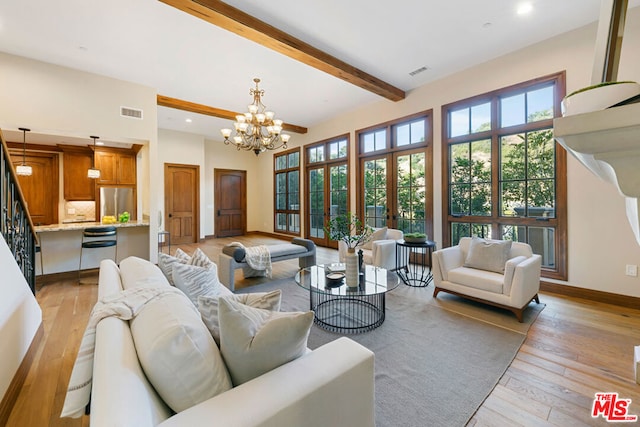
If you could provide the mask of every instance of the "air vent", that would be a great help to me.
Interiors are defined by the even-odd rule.
[[[409,73],[410,76],[414,76],[418,74],[428,70],[429,69],[427,66],[423,66],[423,67],[417,69]]]
[[[121,111],[120,113],[122,117],[127,117],[142,120],[143,118],[143,111],[144,110],[127,107],[121,107]]]

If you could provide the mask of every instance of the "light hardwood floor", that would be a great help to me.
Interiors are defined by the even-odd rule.
[[[575,426],[610,425],[601,418],[591,418],[591,407],[595,392],[618,392],[621,398],[632,399],[630,414],[640,415],[640,386],[634,382],[633,347],[640,344],[640,309],[625,308],[574,298],[542,293],[540,299],[546,306],[530,330],[523,346],[497,386],[470,421],[468,426]],[[9,427],[74,426],[89,426],[88,417],[76,420],[59,418],[69,377],[89,313],[97,297],[97,286],[89,284],[78,285],[75,280],[64,280],[45,284],[36,295],[42,308],[45,334],[32,367],[8,423]],[[241,241],[247,246],[280,242],[270,237],[255,235],[238,238],[212,239],[196,245],[179,245],[189,254],[198,246],[212,259],[216,260],[223,246],[230,241]],[[273,278],[291,277],[297,269],[297,259],[273,264]],[[318,248],[318,263],[332,261],[337,257],[334,250]],[[236,286],[241,287],[262,282],[269,279],[241,279],[237,277]],[[433,292],[432,284],[424,292]]]

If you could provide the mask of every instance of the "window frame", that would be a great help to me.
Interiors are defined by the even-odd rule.
[[[542,219],[535,217],[512,217],[500,215],[501,153],[501,137],[549,129],[553,131],[553,119],[561,116],[560,103],[566,92],[566,72],[562,71],[454,102],[442,106],[442,137],[441,142],[442,158],[442,221],[443,247],[451,246],[452,224],[459,223],[491,227],[491,238],[501,239],[500,229],[505,226],[537,227],[554,227],[555,268],[543,268],[541,275],[547,278],[567,280],[567,233],[567,177],[566,152],[560,144],[555,141],[555,217]],[[491,216],[459,216],[450,214],[450,145],[472,141],[491,140]],[[553,100],[553,118],[528,123],[526,116],[523,124],[500,128],[500,99],[541,88],[547,85],[555,85]],[[490,102],[491,126],[490,130],[449,137],[450,124],[449,112],[469,107]]]
[[[300,148],[293,148],[285,151],[279,152],[273,156],[273,167],[274,203],[273,228],[275,233],[280,233],[295,236],[301,236],[302,232],[301,201],[302,195],[300,190],[301,160]],[[284,173],[286,177],[286,192],[284,193],[287,201],[287,207],[289,207],[289,173],[298,171],[298,209],[278,209],[277,204],[278,191],[277,180],[277,175]],[[293,231],[289,231],[291,214],[298,214],[299,228],[297,232]],[[298,152],[298,167],[289,167],[288,162],[288,155]],[[278,228],[278,223],[277,218],[278,214],[286,214],[286,230],[282,230]],[[284,156],[287,160],[287,167],[281,169],[277,169],[277,160]]]
[[[387,165],[387,177],[391,176],[397,179],[397,174],[395,162],[396,156],[421,152],[425,154],[425,232],[429,238],[433,238],[433,141],[433,110],[429,109],[393,120],[356,130],[356,171],[357,205],[356,210],[358,217],[364,219],[365,206],[364,169],[364,162],[384,158]],[[394,128],[418,119],[424,119],[425,125],[425,140],[419,143],[408,144],[399,146],[395,142]],[[397,227],[398,221],[397,212],[390,212],[393,207],[397,208],[397,186],[396,179],[387,179],[387,194],[394,198],[394,201],[387,197],[387,204],[386,225],[391,228]],[[364,141],[364,135],[384,130],[386,137],[384,149],[365,152]]]
[[[310,189],[309,170],[314,169],[323,169],[325,172],[325,178],[329,178],[329,172],[331,167],[345,165],[347,170],[346,175],[346,181],[347,187],[346,191],[347,207],[348,211],[351,192],[350,177],[350,156],[351,136],[347,133],[309,144],[305,145],[303,150],[305,183],[305,195],[304,199],[305,209],[305,234],[306,238],[314,241],[317,245],[334,248],[338,247],[337,241],[331,241],[327,235],[322,239],[311,236],[310,211],[310,204],[309,197],[311,193]],[[346,142],[346,156],[331,159],[329,148],[331,144],[345,140]],[[322,147],[325,155],[323,160],[311,162],[310,150],[319,148]],[[325,181],[324,196],[325,204],[330,198],[330,188],[327,181]],[[326,211],[325,213],[325,224],[327,219]]]

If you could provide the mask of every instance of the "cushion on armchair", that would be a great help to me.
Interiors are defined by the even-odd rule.
[[[505,264],[509,257],[512,245],[512,241],[508,240],[491,240],[473,237],[470,244],[469,250],[463,266],[467,267],[499,273],[504,273],[505,269]]]
[[[365,249],[372,250],[373,241],[384,240],[387,238],[387,227],[381,227],[383,228],[375,229],[375,230],[372,234],[367,242],[362,245],[362,248]]]

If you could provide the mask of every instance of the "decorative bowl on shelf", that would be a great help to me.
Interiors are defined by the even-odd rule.
[[[622,82],[606,82],[581,89],[570,94],[563,99],[561,105],[562,114],[564,117],[584,113],[606,109],[616,104],[634,97],[640,95],[640,84],[630,81],[624,81]]]

